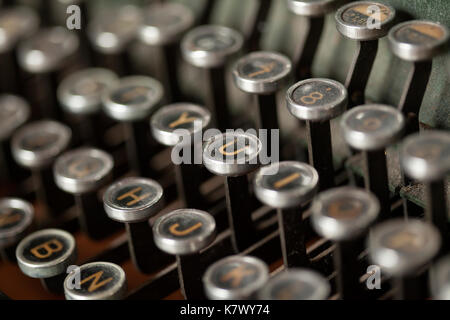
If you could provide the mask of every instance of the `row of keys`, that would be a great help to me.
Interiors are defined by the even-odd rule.
[[[264,299],[327,299],[330,292],[328,281],[318,274],[307,269],[291,268],[289,272],[276,276],[269,281],[268,267],[260,259],[244,256],[231,256],[220,260],[209,266],[203,274],[197,263],[199,251],[209,246],[215,238],[215,222],[213,217],[204,211],[189,209],[179,209],[158,218],[153,227],[154,241],[158,248],[168,253],[176,255],[179,272],[180,285],[185,296],[191,298],[202,298],[201,277],[209,299],[245,299],[258,297]],[[46,288],[54,292],[65,291],[67,299],[119,299],[125,297],[126,283],[125,274],[121,268],[114,264],[101,262],[86,264],[66,276],[66,271],[69,266],[73,266],[76,258],[76,247],[74,237],[67,232],[55,229],[46,229],[34,233],[23,239],[18,246],[16,252],[19,267],[28,276],[41,279]],[[338,285],[342,297],[357,299],[362,293],[359,282],[358,269],[344,268],[343,261],[356,261],[355,254],[359,253],[356,238],[364,234],[368,227],[375,221],[379,207],[376,198],[361,190],[344,187],[324,192],[315,199],[312,206],[313,218],[312,223],[317,232],[337,242],[334,258],[338,274]],[[439,252],[440,240],[439,233],[430,225],[415,219],[408,221],[395,219],[378,225],[373,229],[368,239],[368,244],[370,259],[396,280],[402,283],[401,290],[398,294],[403,298],[418,298],[422,292],[413,291],[416,271],[426,265]],[[448,275],[444,272],[448,265],[448,259],[443,259],[433,270],[432,276],[437,277],[441,282],[432,281],[432,290],[436,297],[448,296]],[[74,281],[80,282],[78,287],[74,286]],[[394,254],[396,263],[391,263]],[[78,281],[74,272],[79,272]],[[260,296],[253,295],[260,290]]]
[[[319,175],[314,168],[305,164],[293,162],[282,163],[260,169],[255,178],[255,194],[265,204],[279,208],[279,225],[282,243],[282,252],[286,267],[308,266],[301,215],[301,211],[295,208],[312,200],[318,185]],[[145,222],[140,226],[135,223],[147,220],[161,209],[162,188],[156,183],[150,180],[130,178],[111,186],[104,194],[105,209],[109,217],[114,220],[126,223],[129,236],[130,251],[136,264],[141,271],[148,272],[152,270],[142,266],[151,266],[150,253],[154,254],[152,243],[144,240],[149,238]],[[227,176],[227,183],[238,177],[244,176],[258,166],[251,161],[261,149],[257,138],[248,134],[232,135],[222,134],[209,141],[204,150],[205,166],[216,174]],[[368,146],[374,135],[379,138],[373,148],[378,149],[396,138],[401,129],[402,117],[400,112],[391,107],[375,105],[355,108],[345,113],[342,122],[347,132],[348,143],[355,143],[354,147]],[[93,149],[82,149],[62,155],[56,162],[54,169],[57,184],[66,191],[77,194],[82,194],[90,190],[105,177],[112,166],[110,158],[103,152]],[[448,170],[448,134],[437,132],[429,132],[410,138],[414,143],[407,141],[403,147],[402,160],[407,166],[420,161],[422,170],[429,170],[424,181],[431,184],[434,180],[442,178]],[[248,211],[237,212],[238,198],[232,198],[234,189],[227,186],[229,218],[235,250],[239,252],[249,246],[254,240],[248,237],[248,233],[253,231]],[[427,209],[429,221],[438,227],[445,245],[448,235],[445,212],[435,209],[440,203],[439,194],[445,191],[436,189],[436,193],[430,194],[432,206]],[[87,222],[89,234],[89,227],[96,228],[91,234],[97,234],[105,224],[89,224],[89,216],[98,211],[84,210],[83,199],[76,203],[80,206],[81,222]],[[20,234],[30,223],[29,214],[22,217],[26,223],[22,228],[13,230],[12,238]],[[233,144],[241,144],[245,146],[241,151],[227,153],[226,148]],[[366,199],[366,205],[360,207],[381,206],[381,197],[376,201]],[[236,160],[235,156],[244,156],[244,161],[229,164],[230,158]],[[387,130],[378,131],[387,124],[394,130],[394,134]],[[273,166],[280,166],[276,175],[269,174]],[[347,190],[342,194],[358,196],[358,192]],[[332,239],[333,231],[326,231],[322,235]],[[352,235],[348,228],[339,232],[347,236]],[[352,129],[359,133],[356,140],[352,140]],[[367,139],[368,143],[358,144],[362,139]],[[422,153],[428,147],[434,152]],[[417,155],[417,145],[422,147]],[[363,131],[366,125],[370,130]],[[356,222],[349,227],[356,227]],[[362,220],[367,223],[373,220]],[[242,150],[250,150],[247,154]],[[335,196],[337,192],[330,193]],[[368,212],[378,211],[373,209]],[[370,216],[374,218],[373,212]]]
[[[443,51],[448,41],[448,30],[440,24],[424,21],[405,22],[389,30],[394,20],[395,11],[392,7],[374,2],[362,2],[349,4],[340,8],[336,14],[337,29],[346,37],[358,41],[359,45],[345,84],[349,91],[349,103],[350,107],[364,103],[364,92],[377,51],[377,40],[389,33],[389,40],[392,51],[401,59],[415,62],[411,77],[407,82],[399,106],[406,114],[418,114],[418,108],[427,84],[430,72],[429,67],[432,58]],[[229,128],[229,113],[225,95],[226,90],[223,78],[223,67],[229,56],[240,50],[244,44],[242,35],[229,28],[216,26],[201,26],[189,32],[181,41],[181,50],[186,61],[195,66],[206,69],[211,95],[206,104],[223,124],[218,124],[219,129]],[[188,8],[175,4],[152,5],[148,10],[148,17],[140,19],[135,17],[137,9],[128,6],[118,11],[117,17],[125,16],[123,22],[114,27],[107,18],[100,19],[99,26],[90,28],[98,31],[92,38],[104,43],[108,50],[112,46],[125,47],[131,40],[131,36],[139,35],[139,39],[147,45],[162,45],[170,43],[177,47],[182,34],[193,25],[193,17]],[[17,56],[23,69],[32,74],[52,73],[61,68],[63,62],[73,56],[79,46],[79,42],[73,34],[63,29],[47,29],[21,44],[18,50]],[[327,1],[323,3],[299,1],[289,1],[289,7],[296,14],[316,18],[324,15],[338,5],[340,1]],[[30,24],[21,35],[11,36],[15,43],[35,29],[35,24]],[[306,61],[294,62],[294,70],[310,69],[312,61],[300,68]],[[381,19],[372,21],[381,25],[371,26],[371,15],[376,6]],[[168,93],[179,90],[176,79],[172,79]],[[307,52],[318,45],[306,44],[301,48]],[[170,60],[165,69],[175,68],[177,62]],[[170,77],[176,77],[177,70],[169,70],[165,73]],[[50,110],[42,110],[44,114],[55,114]],[[297,60],[310,54],[303,52]],[[416,130],[417,125],[414,121],[411,130]],[[176,93],[178,97],[173,101],[180,101],[180,94]],[[45,42],[49,42],[48,46],[38,45]],[[35,58],[38,51],[41,59]],[[18,18],[23,13],[19,9]],[[169,58],[175,54],[165,54]],[[136,29],[133,33],[127,28]],[[308,77],[296,77],[300,80]],[[56,100],[49,104],[54,105]],[[142,21],[142,26],[137,22]]]

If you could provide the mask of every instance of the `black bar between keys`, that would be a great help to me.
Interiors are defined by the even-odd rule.
[[[419,122],[418,115],[427,86],[431,72],[432,66],[432,61],[424,61],[422,62],[415,62],[411,70],[408,75],[398,107],[405,116],[406,122],[405,136],[419,131]]]
[[[290,208],[288,209],[278,209],[278,218],[279,222],[281,246],[283,253],[284,266],[288,268],[295,267],[310,267],[310,262],[306,252],[305,234],[304,222],[302,218],[302,208]]]
[[[206,83],[210,85],[206,93],[206,104],[214,116],[216,123],[218,129],[223,132],[228,129],[232,129],[231,120],[231,116],[230,112],[228,108],[228,103],[225,80],[225,72],[224,67],[220,67],[216,68],[206,69],[204,71],[206,75]]]
[[[334,178],[334,170],[332,165],[330,166],[333,162],[332,149],[330,121],[319,122],[307,121],[308,135],[310,135],[308,141],[309,163],[318,171],[320,179],[319,180],[319,190],[325,190],[334,187],[335,183]]]
[[[306,79],[311,78],[312,74],[311,70],[312,64],[316,54],[320,41],[324,25],[324,17],[310,17],[307,22],[308,23],[306,35],[302,40],[297,51],[298,51],[296,59],[293,60],[296,61],[294,68],[295,72],[295,77],[297,81]]]
[[[365,91],[372,67],[376,57],[378,48],[378,40],[372,40],[368,41],[357,41],[357,47],[346,81],[346,86],[348,90],[349,100],[349,109],[356,106],[364,104],[365,98]]]
[[[232,237],[233,241],[233,246],[236,252],[240,252],[242,251],[254,242],[255,236],[252,232],[248,231],[254,229],[253,222],[251,216],[248,199],[250,198],[248,187],[248,179],[246,174],[241,176],[233,177],[226,177],[225,180],[226,197],[228,202],[227,206],[229,210],[228,215],[229,225],[234,236]]]

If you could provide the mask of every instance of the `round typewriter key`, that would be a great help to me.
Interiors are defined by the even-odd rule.
[[[40,168],[49,166],[62,151],[69,145],[71,137],[71,132],[69,128],[62,124],[55,121],[47,120],[29,123],[14,134],[12,141],[12,149],[15,160],[21,165],[28,168]]]
[[[194,17],[192,11],[184,5],[176,3],[156,3],[146,7],[142,26],[140,27],[139,34],[140,40],[149,45],[155,45],[157,46],[172,43],[180,40],[181,35],[193,25],[194,21]]]
[[[115,264],[107,262],[92,262],[81,266],[68,274],[64,281],[64,291],[66,300],[121,300],[126,296],[127,286],[126,274],[122,268]],[[75,282],[75,281],[80,280],[78,289]]]
[[[194,209],[178,209],[158,218],[153,227],[153,234],[155,243],[161,250],[170,254],[176,255],[177,259],[178,272],[181,290],[186,299],[196,299],[203,298],[204,294],[201,279],[205,266],[199,262],[200,257],[199,252],[208,246],[214,241],[216,234],[216,224],[214,219],[209,213]]]
[[[5,178],[6,181],[17,181],[21,179],[21,173],[11,155],[11,146],[10,144],[13,133],[29,119],[31,111],[30,107],[26,101],[19,97],[14,95],[0,95],[0,177]]]
[[[59,102],[65,111],[73,115],[78,116],[80,126],[79,130],[85,143],[92,143],[96,145],[101,144],[101,140],[102,132],[100,132],[101,122],[100,112],[102,107],[102,103],[101,98],[106,90],[117,82],[118,78],[116,74],[106,69],[96,68],[89,68],[73,73],[64,79],[59,86],[57,94]]]
[[[122,76],[132,73],[131,57],[128,49],[132,42],[136,37],[139,28],[142,22],[142,16],[141,9],[132,5],[126,5],[122,6],[112,7],[98,12],[88,25],[88,36],[92,46],[96,54],[96,59],[97,65],[109,69]]]
[[[344,36],[353,40],[367,41],[368,40],[375,40],[386,36],[394,21],[395,15],[395,10],[393,7],[378,2],[370,1],[357,1],[343,6],[337,11],[335,16],[337,29]]]
[[[155,139],[160,143],[167,146],[174,146],[180,144],[190,144],[191,140],[190,141],[191,136],[208,127],[211,116],[210,112],[201,106],[189,103],[177,103],[169,105],[163,107],[153,115],[150,122],[152,133]]]
[[[309,0],[288,0],[287,3],[288,9],[294,14],[303,17],[307,23],[307,32],[305,36],[298,45],[297,53],[295,54],[294,65],[295,77],[297,81],[307,79],[311,77],[311,68],[322,34],[326,15],[334,10],[343,0],[317,0],[313,1]]]
[[[434,299],[437,300],[450,300],[450,256],[446,256],[448,257],[443,258],[437,262],[437,264],[433,266],[430,275],[430,290]]]
[[[311,208],[312,214],[312,223],[316,231],[322,236],[335,241],[345,241],[354,239],[364,234],[370,226],[376,219],[380,208],[378,199],[371,193],[363,189],[352,187],[340,187],[325,191],[317,195],[314,200]]]
[[[182,52],[185,59],[194,66],[201,68],[212,68],[224,66],[229,56],[234,54],[240,50],[242,46],[243,40],[242,36],[236,31],[230,28],[216,25],[206,25],[197,27],[189,32],[183,39],[182,44]]]
[[[203,284],[207,297],[212,300],[242,300],[249,299],[260,289],[265,285],[269,278],[269,269],[265,262],[257,258],[249,256],[230,256],[216,262],[209,266],[203,278]]]
[[[319,194],[314,200],[311,208],[312,214],[312,224],[316,232],[321,236],[331,240],[336,243],[336,248],[333,256],[335,267],[337,271],[337,281],[339,294],[341,299],[359,299],[363,298],[363,289],[360,284],[359,280],[362,269],[358,260],[358,257],[364,249],[364,243],[365,235],[371,225],[376,219],[378,215],[380,207],[378,199],[372,194],[362,189],[351,187],[341,187],[328,190]]]
[[[309,265],[309,260],[306,253],[306,247],[304,235],[305,230],[303,220],[303,212],[306,205],[315,195],[318,185],[319,177],[317,171],[312,167],[304,163],[289,161],[285,161],[260,168],[255,176],[254,189],[256,197],[264,204],[278,209],[278,219],[282,252],[283,256],[283,261],[286,268],[299,267],[304,267]]]
[[[186,207],[193,208],[203,208],[204,206],[200,191],[201,177],[201,166],[200,168],[202,153],[202,139],[201,135],[203,131],[210,124],[211,115],[209,111],[202,107],[197,105],[186,103],[178,103],[163,107],[152,116],[150,123],[153,136],[158,142],[164,145],[174,147],[173,152],[180,155],[180,163],[175,163],[175,170],[179,195],[182,199]]]
[[[34,210],[32,206],[29,202],[15,198],[2,198],[0,201],[0,247],[3,248],[19,240],[24,234],[33,222],[34,214]]]
[[[55,183],[61,190],[74,195],[80,224],[83,231],[93,239],[100,239],[110,234],[113,228],[103,211],[102,205],[98,198],[98,191],[111,177],[114,163],[112,157],[102,150],[91,148],[82,148],[67,152],[60,156],[55,162],[53,169]]]
[[[153,239],[152,230],[149,224],[148,220],[155,215],[162,209],[163,201],[163,189],[156,181],[144,178],[138,178],[132,177],[120,180],[111,185],[106,191],[103,196],[104,208],[108,216],[115,221],[125,223],[128,237],[128,243],[131,257],[137,269],[144,273],[150,273],[157,270],[160,266],[157,260],[158,254]]]
[[[413,62],[413,64],[406,79],[398,106],[405,116],[407,120],[407,135],[419,131],[419,112],[429,80],[432,68],[432,59],[439,54],[445,52],[449,38],[449,30],[443,25],[429,21],[414,20],[399,24],[392,28],[388,37],[391,50],[400,59]]]
[[[272,52],[259,51],[251,53],[238,60],[233,69],[232,73],[233,79],[237,87],[246,93],[255,94],[257,101],[259,115],[258,128],[268,130],[279,129],[276,94],[283,84],[291,70],[291,62],[286,56]],[[272,144],[269,138],[271,136],[269,131],[267,145],[271,146]]]
[[[18,62],[22,69],[32,77],[28,81],[26,90],[30,103],[39,110],[39,115],[43,117],[57,118],[62,116],[58,107],[56,94],[59,81],[64,70],[67,70],[69,66],[76,56],[79,48],[79,40],[76,34],[62,27],[51,27],[53,28],[42,29],[34,35],[21,43],[18,49]]]
[[[411,61],[431,60],[435,56],[445,51],[449,38],[449,31],[446,26],[430,21],[414,20],[399,24],[392,28],[388,37],[391,50],[392,50],[395,55],[404,60]]]
[[[349,108],[365,103],[365,98],[364,94],[370,74],[378,49],[378,39],[386,36],[394,21],[396,12],[394,8],[388,5],[372,1],[359,1],[352,2],[340,8],[336,13],[335,17],[337,29],[342,35],[350,39],[357,41],[357,47],[352,64],[347,75],[346,84],[349,95]]]
[[[0,38],[0,70],[3,70],[0,74],[0,93],[6,92],[11,93],[21,93],[21,80],[19,74],[16,49],[19,41],[31,35],[39,27],[39,18],[33,10],[26,7],[19,6],[17,7],[14,6],[6,8],[0,8],[0,34],[2,35]]]
[[[108,55],[113,55],[122,53],[136,36],[138,30],[142,21],[141,9],[132,5],[126,5],[124,6],[114,7],[103,11],[93,19],[89,25],[89,36],[93,46],[99,52]]]
[[[445,131],[431,131],[427,131],[408,136],[403,142],[400,155],[402,168],[407,176],[425,184],[426,204],[426,217],[429,222],[434,224],[439,230],[441,234],[444,250],[448,249],[449,244],[448,211],[446,200],[447,191],[445,186],[447,181],[446,176],[450,171],[450,134]]]
[[[203,151],[203,162],[206,168],[215,175],[225,176],[225,186],[227,205],[229,226],[231,230],[233,247],[236,252],[242,251],[254,242],[255,238],[255,232],[253,222],[251,216],[249,186],[247,174],[259,167],[259,158],[262,147],[260,140],[255,136],[251,134],[237,132],[220,134],[211,138],[205,143]]]
[[[286,271],[276,276],[270,280],[258,294],[259,299],[264,300],[325,300],[329,297],[331,290],[329,282],[321,275],[313,270],[305,269],[291,269],[293,270]]]
[[[397,141],[401,135],[404,123],[404,119],[401,113],[391,106],[385,105],[370,104],[361,106],[354,110],[347,111],[342,118],[341,125],[346,142],[353,148],[360,150],[376,150],[383,149],[387,146]]]
[[[286,95],[287,107],[291,114],[297,118],[306,121],[308,133],[308,141],[309,161],[318,171],[320,177],[319,182],[320,190],[328,189],[335,185],[334,176],[330,120],[339,116],[345,111],[348,102],[347,91],[343,85],[333,80],[316,78],[301,81],[290,87]]]
[[[2,8],[0,11],[0,29],[3,35],[0,41],[0,52],[4,53],[5,52],[13,49],[21,39],[25,38],[33,33],[39,27],[39,18],[33,10],[24,6],[14,6],[16,7]]]
[[[319,179],[316,169],[309,165],[304,163],[292,161],[284,161],[279,163],[275,163],[271,165],[260,168],[255,177],[255,182],[254,184],[255,194],[263,204],[277,208],[291,208],[303,205],[313,198],[316,192]]]
[[[402,163],[403,168],[411,178],[423,181],[433,181],[441,179],[450,171],[450,135],[447,131],[428,130],[418,134],[412,135],[406,138],[403,143],[401,155]]]
[[[21,271],[26,275],[33,278],[40,278],[44,286],[51,292],[58,294],[63,293],[63,281],[65,277],[67,267],[75,263],[77,256],[75,240],[71,234],[65,231],[57,229],[45,229],[33,233],[23,239],[19,244],[16,250],[16,257]]]
[[[138,33],[139,40],[148,46],[159,47],[164,57],[164,70],[169,88],[170,95],[172,101],[180,101],[181,95],[177,77],[178,73],[179,42],[181,37],[194,23],[195,18],[191,9],[183,4],[177,3],[165,3],[160,3],[152,4],[145,8],[143,22]]]
[[[103,96],[104,111],[112,118],[118,121],[137,121],[145,119],[151,114],[155,107],[161,100],[164,93],[162,86],[159,82],[149,77],[141,76],[131,76],[120,79],[120,82],[115,84],[106,91]]]
[[[406,221],[402,219],[394,219],[382,223],[376,226],[371,232],[368,239],[368,243],[369,255],[372,262],[381,268],[381,270],[391,275],[398,285],[397,292],[397,298],[404,299],[417,299],[426,298],[426,291],[416,276],[420,269],[427,265],[435,257],[439,250],[441,242],[439,232],[431,225],[416,219],[410,219]]]
[[[236,31],[227,27],[212,25],[204,25],[196,28],[187,33],[184,37],[181,44],[182,55],[187,62],[197,67],[205,69],[206,81],[208,87],[205,91],[207,95],[205,104],[213,113],[214,119],[218,129],[222,131],[232,128],[231,123],[231,116],[227,101],[225,71],[225,65],[230,56],[236,53],[242,48],[243,42],[243,37]]]
[[[157,246],[162,250],[175,255],[190,255],[198,252],[206,247],[213,242],[216,234],[216,227],[214,219],[209,213],[200,210],[192,209],[178,209],[159,218],[153,227],[154,239]]]
[[[18,164],[32,171],[35,184],[35,188],[39,200],[43,203],[47,204],[50,213],[55,214],[64,207],[68,197],[60,190],[56,186],[53,177],[52,164],[59,155],[67,148],[70,143],[71,137],[71,130],[66,126],[57,122],[48,120],[44,120],[28,124],[16,132],[12,139],[11,145],[13,157]]]
[[[120,82],[109,88],[104,94],[102,98],[104,110],[108,116],[117,121],[124,123],[128,138],[126,142],[129,160],[132,168],[137,173],[141,175],[148,176],[152,173],[149,162],[150,155],[149,146],[151,136],[149,130],[147,120],[160,102],[164,93],[162,86],[159,82],[149,77],[139,76],[131,76],[120,79]]]
[[[15,246],[19,240],[21,240],[30,228],[32,224],[34,216],[34,210],[32,206],[29,202],[15,198],[2,198],[0,201],[0,251],[3,256],[1,257],[11,261],[15,261]]]
[[[203,158],[204,164],[211,172],[217,175],[236,177],[244,175],[258,168],[259,164],[258,158],[262,148],[261,143],[257,137],[251,134],[237,131],[220,134],[209,139],[204,146]]]
[[[47,73],[51,72],[61,67],[65,60],[75,53],[78,48],[79,42],[78,38],[68,30],[61,27],[54,27],[41,30],[30,38],[24,41],[19,47],[18,55],[20,64],[25,71],[38,74]]]
[[[405,122],[402,113],[393,107],[385,105],[374,105],[368,105],[360,106],[346,112],[341,120],[341,128],[346,143],[355,149],[362,151],[365,163],[365,182],[366,188],[374,193],[378,198],[380,202],[380,219],[388,218],[390,211],[390,200],[389,185],[385,149],[390,145],[394,143],[402,136]]]

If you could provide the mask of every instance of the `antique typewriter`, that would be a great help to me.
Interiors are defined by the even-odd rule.
[[[172,1],[2,0],[0,7],[0,299],[139,300],[333,300],[450,299],[450,231],[449,226],[450,118],[449,0],[399,0],[355,1],[333,0],[186,0]]]

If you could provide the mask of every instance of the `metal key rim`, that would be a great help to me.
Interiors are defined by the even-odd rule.
[[[203,249],[209,245],[214,241],[216,234],[216,223],[214,218],[207,212],[196,209],[177,209],[158,218],[153,226],[153,231],[154,241],[157,247],[163,251],[175,255],[186,255],[193,254]],[[196,236],[196,239],[178,239],[166,237],[162,234],[160,229],[162,224],[172,217],[180,214],[189,215],[198,215],[207,222],[206,229],[204,230],[202,235]]]
[[[100,187],[104,182],[110,178],[114,163],[112,156],[102,150],[85,147],[67,152],[60,156],[56,161],[53,168],[55,184],[61,189],[69,193],[78,194],[92,191]],[[66,163],[75,157],[81,155],[85,155],[88,157],[99,159],[103,162],[103,166],[101,170],[93,175],[88,175],[88,177],[81,178],[77,178],[65,176],[62,173]]]
[[[59,86],[57,91],[58,99],[65,110],[70,113],[87,115],[95,113],[101,110],[101,102],[102,93],[107,90],[111,86],[117,84],[119,79],[117,75],[108,69],[98,68],[89,68],[73,73],[63,80]],[[91,79],[93,78],[99,83],[105,84],[107,86],[97,95],[89,96],[85,96],[74,94],[71,91],[75,83],[87,78]]]
[[[307,202],[313,198],[318,188],[319,177],[317,171],[311,166],[307,164],[295,161],[284,161],[282,162],[273,164],[259,169],[254,179],[254,189],[256,197],[263,203],[266,205],[277,208],[289,208],[297,206]],[[304,172],[309,172],[311,181],[309,187],[304,186],[301,190],[281,191],[263,188],[261,180],[265,177],[265,172],[273,170],[277,166],[283,166],[287,167],[291,166],[295,167]]]
[[[0,246],[6,246],[15,241],[19,239],[31,224],[32,224],[34,216],[34,209],[32,205],[28,202],[24,200],[17,198],[4,198],[0,200],[0,208],[11,208],[18,209],[25,213],[25,217],[20,222],[20,224],[11,229],[7,230],[0,231]]]
[[[228,58],[230,56],[238,52],[242,47],[244,41],[242,36],[239,32],[227,27],[216,25],[202,25],[188,32],[184,37],[181,44],[181,48],[182,54],[185,60],[195,66],[201,68],[211,68],[223,66]],[[230,47],[220,51],[221,52],[198,49],[193,45],[193,41],[196,37],[213,32],[214,32],[233,39],[235,43]]]
[[[95,294],[87,294],[77,293],[74,289],[69,289],[69,282],[74,271],[68,274],[64,281],[64,290],[65,296],[67,300],[120,300],[125,296],[127,288],[126,274],[122,268],[116,264],[108,262],[92,262],[80,266],[80,274],[83,269],[86,269],[92,266],[101,266],[114,269],[118,273],[120,281],[117,281],[112,288],[104,292],[100,292]]]
[[[129,177],[118,181],[113,184],[104,192],[103,197],[104,209],[109,218],[122,223],[135,223],[142,222],[147,220],[159,212],[162,208],[164,204],[163,194],[163,190],[159,183],[153,180],[146,178]],[[140,206],[131,208],[120,207],[113,202],[111,198],[117,191],[129,185],[136,185],[139,184],[147,185],[156,190],[156,194],[151,202],[146,203]]]
[[[2,32],[2,37],[0,40],[0,53],[6,52],[13,49],[19,40],[27,37],[31,35],[38,29],[40,22],[40,17],[31,9],[25,6],[15,6],[10,8],[2,8],[2,11],[0,15],[0,20],[2,15],[6,16],[9,18],[11,14],[16,14],[17,16],[21,16],[23,25],[22,24],[23,29],[19,30],[19,34],[17,34],[17,30],[13,30],[13,36],[8,38],[7,32]]]
[[[435,56],[443,52],[446,47],[447,47],[450,36],[450,32],[446,26],[439,23],[434,22],[425,20],[414,20],[401,23],[393,27],[390,31],[388,37],[390,47],[393,53],[398,57],[404,60],[409,61],[415,62],[427,60],[431,60]],[[395,39],[395,34],[402,28],[408,25],[417,23],[418,24],[427,24],[441,27],[444,33],[443,39],[437,41],[433,44],[428,44],[421,46],[404,42],[400,42]]]
[[[136,121],[143,120],[152,114],[155,108],[160,102],[164,94],[164,90],[162,84],[158,81],[152,78],[145,76],[129,76],[119,80],[119,82],[112,86],[107,90],[106,90],[102,96],[103,108],[106,114],[115,120],[120,122],[129,121]],[[137,105],[130,106],[124,103],[115,102],[111,99],[111,95],[118,90],[128,86],[140,86],[149,88],[153,91],[150,99],[144,103],[141,103]]]
[[[210,146],[218,140],[228,136],[230,133],[224,133],[215,136],[211,138],[204,144],[203,151],[203,161],[204,165],[208,170],[217,175],[226,176],[239,176],[244,175],[256,169],[260,166],[258,158],[260,153],[262,149],[262,144],[260,140],[255,136],[251,134],[241,133],[232,133],[232,136],[242,137],[252,139],[256,146],[256,152],[243,163],[239,163],[233,160],[231,161],[226,160],[224,161],[220,161],[212,158],[211,153]]]
[[[277,275],[269,281],[267,285],[260,291],[258,295],[259,299],[264,300],[273,300],[274,298],[272,294],[272,291],[277,284],[282,281],[294,282],[299,280],[305,282],[309,284],[316,289],[311,296],[307,297],[302,300],[323,300],[327,299],[331,291],[330,285],[326,279],[316,271],[307,269],[299,268],[295,268],[293,269],[287,270]]]
[[[323,121],[332,119],[342,114],[346,110],[348,101],[348,95],[347,90],[344,85],[337,81],[324,78],[313,78],[298,82],[289,88],[286,94],[287,107],[291,114],[297,118],[302,120],[319,121]],[[338,100],[328,104],[319,106],[314,106],[302,105],[294,101],[293,96],[294,92],[300,87],[315,82],[326,83],[338,89],[340,93],[340,97]]]
[[[434,226],[418,219],[410,219],[406,221],[402,219],[392,219],[375,226],[371,231],[367,240],[367,247],[369,251],[369,256],[372,262],[380,266],[382,270],[395,277],[401,277],[413,273],[428,263],[437,253],[441,244],[441,239],[437,230]],[[427,237],[427,242],[425,247],[420,249],[420,253],[411,254],[406,257],[401,253],[396,252],[396,250],[385,246],[383,241],[385,235],[406,228],[415,231]],[[409,259],[407,262],[405,259]]]
[[[401,156],[400,156],[402,167],[406,174],[412,178],[425,182],[434,181],[442,179],[450,172],[450,159],[446,158],[448,160],[442,159],[437,163],[434,161],[421,158],[409,154],[407,150],[419,141],[426,141],[426,139],[437,139],[444,143],[447,142],[450,149],[450,136],[446,131],[431,130],[411,135],[406,137],[401,146]]]
[[[312,217],[312,224],[317,232],[322,236],[335,241],[339,241],[350,240],[360,235],[368,229],[371,224],[375,221],[378,215],[380,208],[379,202],[375,195],[363,189],[349,186],[347,187],[334,188],[323,192],[317,195],[313,202],[311,207]],[[323,214],[324,206],[331,200],[338,200],[340,197],[357,199],[368,204],[367,211],[356,220],[352,219],[340,221],[341,220]]]
[[[19,244],[16,250],[16,255],[19,266],[23,273],[33,278],[49,278],[66,272],[66,268],[76,261],[77,254],[75,238],[68,232],[58,229],[45,229],[33,233],[24,238]],[[38,262],[30,261],[24,257],[23,252],[27,243],[46,234],[53,234],[67,240],[69,246],[63,255],[55,260],[40,263]]]
[[[405,121],[403,114],[395,108],[389,105],[373,104],[368,104],[366,105],[358,106],[344,113],[341,119],[340,124],[344,138],[347,144],[356,149],[369,151],[376,150],[380,150],[385,148],[389,145],[394,143],[402,136],[404,131]],[[379,131],[375,134],[370,134],[356,130],[347,126],[347,122],[351,117],[355,117],[359,113],[367,111],[372,111],[374,108],[396,118],[396,126],[387,131],[385,130],[381,132]]]
[[[40,120],[42,121],[33,122],[23,127],[13,136],[11,145],[14,159],[21,165],[28,168],[39,168],[50,165],[57,156],[69,145],[72,133],[69,127],[52,120]],[[22,140],[33,130],[37,132],[43,130],[47,130],[58,135],[58,141],[53,145],[40,152],[21,149]]]
[[[284,81],[290,73],[292,68],[292,64],[289,58],[276,52],[264,51],[259,51],[257,52],[253,52],[243,57],[236,62],[232,70],[233,79],[237,87],[244,92],[256,94],[270,94],[275,92],[281,88]],[[241,67],[251,61],[251,60],[259,57],[270,58],[282,64],[284,69],[281,73],[266,79],[250,79],[249,77],[243,76],[240,72]]]
[[[208,267],[202,279],[205,289],[205,291],[209,299],[218,300],[224,300],[245,299],[249,298],[251,294],[255,292],[263,286],[269,280],[269,270],[267,265],[261,260],[255,257],[249,256],[239,256],[230,256],[217,261]],[[258,277],[254,282],[243,288],[231,289],[220,288],[213,283],[212,278],[216,270],[224,265],[233,263],[246,263],[255,266],[259,271]]]
[[[356,2],[352,2],[339,8],[335,14],[336,26],[337,30],[344,36],[350,39],[355,40],[365,41],[374,40],[381,38],[387,35],[391,26],[394,22],[396,11],[392,6],[382,3],[371,1],[358,1]],[[376,29],[371,29],[366,26],[357,26],[351,25],[344,21],[342,17],[343,13],[348,9],[357,5],[363,5],[363,4],[383,6],[389,9],[390,15],[387,19],[380,24],[380,28]]]
[[[138,29],[142,20],[141,10],[133,5],[129,4],[114,8],[110,8],[106,11],[102,12],[100,16],[96,19],[104,19],[110,24],[112,20],[116,23],[122,13],[122,18],[127,18],[129,30],[121,30],[121,33],[118,32],[114,33],[109,30],[105,30],[104,21],[96,20],[91,21],[87,27],[87,32],[92,46],[98,51],[103,54],[109,55],[118,54],[125,50],[127,46],[136,38]]]
[[[164,13],[165,10],[170,10],[176,12],[181,19],[181,21],[177,25],[164,28],[152,25],[146,24],[146,16],[144,11],[143,23],[138,32],[138,37],[141,42],[151,46],[158,46],[165,45],[176,42],[182,35],[185,31],[192,27],[195,21],[194,16],[190,8],[180,3],[163,3],[161,4],[152,4],[145,8],[146,11],[156,11],[160,10]]]
[[[49,28],[43,29],[26,40],[21,43],[18,48],[18,61],[20,65],[25,71],[36,74],[43,74],[52,72],[60,68],[64,63],[68,59],[75,54],[76,54],[80,44],[80,41],[77,35],[62,27],[53,27]],[[33,50],[34,44],[39,42],[46,37],[53,39],[57,37],[63,40],[61,48],[58,52],[53,52],[54,56],[49,57],[34,49]]]
[[[194,113],[199,114],[202,118],[202,125],[199,132],[196,127],[192,130],[184,129],[185,131],[189,131],[189,136],[193,136],[209,126],[211,118],[211,113],[205,108],[199,105],[194,104],[190,103],[177,103],[168,105],[161,108],[153,115],[150,121],[150,124],[153,137],[160,143],[167,146],[174,146],[178,144],[185,136],[183,135],[177,134],[172,130],[170,130],[166,127],[161,124],[162,120],[168,115],[173,114],[180,111],[185,111]]]

